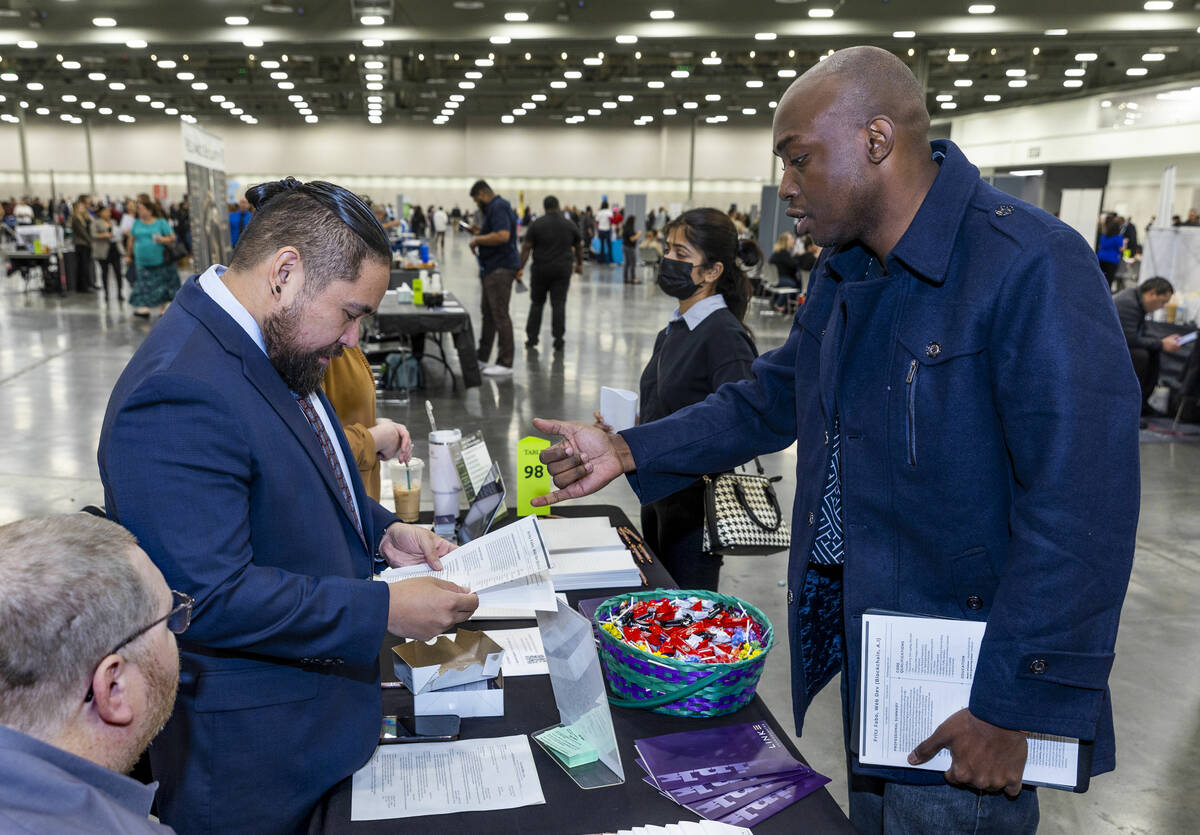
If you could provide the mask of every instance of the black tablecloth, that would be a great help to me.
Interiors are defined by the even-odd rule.
[[[379,833],[401,831],[494,833],[578,833],[614,831],[648,823],[661,825],[697,817],[664,797],[642,780],[643,772],[635,763],[634,739],[669,733],[761,721],[768,723],[793,755],[802,760],[786,733],[757,695],[752,703],[730,715],[714,719],[687,719],[633,709],[611,708],[625,776],[624,785],[584,791],[537,745],[531,742],[546,804],[515,809],[350,823],[351,779],[346,780],[333,789],[316,813],[309,831],[315,833]],[[531,676],[505,680],[505,716],[462,720],[462,738],[488,738],[535,732],[560,721],[548,676]],[[754,833],[854,832],[831,795],[823,788],[754,827]],[[606,516],[612,524],[634,528],[623,511],[614,506],[577,506],[555,510],[564,517]],[[402,689],[384,690],[384,712],[411,713],[411,697]],[[642,568],[650,587],[676,587],[665,569],[656,561]],[[580,600],[618,594],[629,589],[618,588],[567,592],[568,599],[573,606]],[[532,621],[481,621],[470,623],[471,629],[516,628],[537,625]],[[383,661],[389,673],[392,640],[385,643]],[[774,651],[786,654],[786,633],[779,636]]]
[[[465,387],[480,386],[482,382],[471,318],[465,309],[452,293],[445,292],[445,301],[448,307],[434,308],[399,303],[394,294],[385,294],[375,315],[375,320],[379,337],[384,339],[401,335],[412,336],[428,333],[451,333],[458,356]]]

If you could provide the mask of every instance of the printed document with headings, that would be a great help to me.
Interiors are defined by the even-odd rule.
[[[352,776],[351,821],[390,819],[510,808],[544,804],[545,800],[527,736],[518,736],[445,742],[379,746],[369,762]]]
[[[436,571],[424,563],[417,565],[387,569],[379,576],[387,582],[395,582],[421,576],[430,576],[449,581],[476,592],[482,591],[550,570],[549,557],[535,518],[532,514],[515,523],[493,531],[456,549],[442,558],[443,571]],[[499,605],[519,605],[510,601]]]
[[[548,665],[539,627],[485,630],[485,634],[503,648],[502,672],[505,679],[522,676],[545,675],[549,673]]]
[[[972,682],[986,624],[981,622],[868,611],[863,615],[858,754],[861,763],[914,768],[906,761],[909,753],[932,734],[945,719],[969,705]],[[1057,788],[1075,788],[1079,780],[1079,740],[1030,732],[1024,783]],[[918,769],[945,771],[951,766],[951,753],[945,748]]]

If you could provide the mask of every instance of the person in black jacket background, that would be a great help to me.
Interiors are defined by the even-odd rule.
[[[1151,277],[1138,286],[1125,289],[1115,295],[1114,299],[1121,325],[1129,347],[1133,364],[1142,390],[1142,416],[1161,416],[1147,403],[1158,381],[1161,352],[1175,353],[1180,347],[1178,335],[1173,334],[1161,339],[1145,335],[1143,331],[1146,316],[1166,306],[1172,297],[1174,290],[1170,282],[1163,277]]]
[[[730,217],[715,208],[700,208],[686,212],[665,227],[666,248],[658,276],[659,289],[680,301],[667,326],[657,335],[652,354],[640,380],[640,423],[656,420],[705,399],[724,383],[751,378],[751,366],[758,353],[752,336],[743,323],[750,295],[750,283],[736,261],[752,266],[758,261],[758,250],[752,241],[740,241]],[[704,481],[698,480],[685,489],[642,508],[642,532],[648,545],[682,589],[717,589],[722,556],[703,552]],[[598,425],[611,432],[598,411],[595,416]]]

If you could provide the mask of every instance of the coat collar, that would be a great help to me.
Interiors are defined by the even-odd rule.
[[[938,174],[909,227],[889,255],[889,261],[894,258],[914,274],[936,284],[945,283],[950,260],[966,207],[979,181],[979,171],[950,140],[936,140],[931,143],[931,151],[935,159],[941,160]],[[864,275],[871,256],[860,243],[855,242],[839,248],[829,259],[829,268],[842,278],[856,278]]]
[[[313,429],[291,392],[266,355],[243,328],[199,287],[198,278],[191,278],[178,292],[175,301],[207,329],[227,352],[240,358],[245,376],[283,421],[305,450],[344,514],[352,529],[354,525],[351,509],[347,506],[328,461]],[[359,480],[351,472],[351,487],[355,492],[364,537],[368,537],[366,496]],[[355,460],[341,432],[336,432],[335,442],[340,443],[345,460],[352,465]],[[323,392],[318,392],[322,405],[336,426],[335,412]],[[364,549],[371,550],[363,539]]]

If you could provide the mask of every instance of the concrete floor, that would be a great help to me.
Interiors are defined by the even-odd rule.
[[[1179,833],[1196,831],[1200,802],[1192,791],[1200,785],[1200,671],[1192,635],[1200,632],[1200,513],[1200,444],[1159,444],[1142,446],[1143,496],[1137,555],[1119,637],[1112,683],[1118,741],[1118,771],[1098,778],[1086,795],[1041,791],[1043,833]],[[103,500],[94,455],[109,391],[129,357],[153,325],[131,317],[129,305],[82,294],[59,300],[23,292],[19,278],[0,279],[0,523],[30,515],[71,511]],[[481,388],[454,392],[434,363],[427,362],[427,390],[405,405],[381,403],[380,414],[408,424],[417,442],[417,455],[426,457],[424,399],[432,401],[440,425],[483,430],[493,456],[511,473],[517,440],[532,432],[532,416],[590,420],[602,384],[636,388],[640,372],[674,304],[648,281],[640,286],[622,285],[618,269],[589,266],[569,296],[567,348],[560,354],[522,349],[529,295],[515,295],[511,308],[517,327],[516,375],[510,382],[485,381]],[[845,809],[846,796],[840,713],[836,683],[817,696],[798,746],[814,767],[833,778],[830,790]],[[727,558],[721,589],[754,602],[781,628],[786,624],[784,597],[785,556]],[[445,261],[445,284],[464,301],[478,326],[479,286],[462,238],[449,240]],[[785,726],[791,721],[786,651],[781,647],[770,656],[758,690]],[[748,320],[763,351],[784,341],[790,319],[753,313]],[[781,503],[791,506],[793,449],[762,459],[768,470],[788,476],[779,486]],[[593,499],[620,506],[636,521],[638,505],[628,485],[619,481]],[[550,344],[548,308],[540,343]]]

